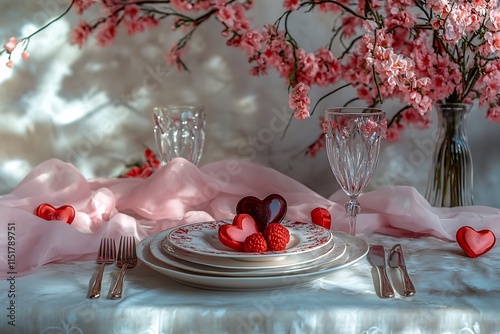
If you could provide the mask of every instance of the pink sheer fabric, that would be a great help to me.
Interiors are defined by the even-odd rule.
[[[212,163],[198,168],[182,158],[178,158],[145,179],[100,179],[88,180],[72,165],[53,159],[39,165],[9,194],[0,197],[1,234],[0,243],[0,275],[7,278],[11,272],[21,277],[48,262],[64,262],[84,259],[91,260],[95,258],[101,237],[111,237],[117,239],[122,235],[134,235],[139,241],[155,232],[175,226],[202,221],[232,219],[235,214],[236,203],[243,197],[251,195],[262,199],[273,192],[283,196],[288,204],[287,219],[310,221],[310,211],[316,207],[325,207],[332,215],[332,230],[347,231],[347,222],[343,205],[348,199],[342,192],[337,192],[327,199],[296,181],[274,170],[245,161],[227,160]],[[433,236],[447,240],[454,240],[456,231],[462,226],[469,225],[477,230],[489,229],[500,236],[500,209],[478,206],[450,208],[434,208],[411,186],[396,186],[364,193],[359,199],[363,210],[358,217],[357,235],[377,232],[398,236]],[[60,221],[45,221],[32,213],[42,203],[48,203],[54,206],[71,205],[76,209],[75,221],[70,225]]]

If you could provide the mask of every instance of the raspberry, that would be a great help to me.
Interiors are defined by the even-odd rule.
[[[244,251],[247,252],[257,252],[262,253],[266,251],[267,249],[267,243],[264,237],[261,232],[257,232],[252,234],[247,237],[246,238],[244,242]]]
[[[268,249],[274,251],[280,251],[285,250],[288,243],[290,239],[290,234],[287,228],[278,223],[272,223],[267,226],[264,232],[264,236],[266,240],[268,245]]]

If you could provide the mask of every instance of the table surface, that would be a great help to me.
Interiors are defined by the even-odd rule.
[[[500,333],[500,274],[500,249],[496,247],[486,254],[474,259],[467,257],[455,242],[447,242],[432,238],[407,239],[375,234],[362,237],[372,244],[383,244],[387,251],[396,243],[402,244],[408,269],[417,290],[416,296],[401,297],[401,279],[397,270],[389,268],[388,273],[397,293],[393,299],[379,299],[375,282],[376,272],[366,257],[349,267],[332,273],[307,285],[253,292],[212,291],[182,285],[152,270],[143,263],[126,272],[123,300],[111,300],[104,297],[120,270],[115,266],[107,266],[103,280],[103,298],[92,300],[86,298],[90,279],[99,267],[92,261],[78,261],[60,264],[53,263],[43,266],[30,275],[0,281],[0,289],[2,296],[0,333],[262,333]]]

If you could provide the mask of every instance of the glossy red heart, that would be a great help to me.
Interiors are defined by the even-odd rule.
[[[326,209],[325,208],[317,207],[311,211],[311,217],[312,223],[323,227],[327,229],[331,229],[331,216],[330,212]]]
[[[276,194],[272,194],[261,200],[253,196],[248,196],[243,198],[237,203],[236,212],[238,214],[244,213],[252,216],[257,224],[259,231],[263,233],[268,224],[275,223],[280,223],[286,215],[287,209],[287,201],[280,195]]]
[[[68,205],[63,206],[56,208],[49,204],[44,203],[39,205],[35,211],[35,215],[46,220],[58,220],[63,221],[69,224],[73,222],[75,215],[75,211],[73,207]]]
[[[493,232],[489,230],[485,230],[477,231],[472,228],[473,227],[465,226],[459,229],[456,234],[456,240],[459,245],[469,257],[474,258],[478,257],[486,253],[494,247],[496,241],[496,238]]]
[[[254,233],[258,232],[258,228],[256,222],[250,215],[246,214],[239,214],[234,217],[232,224],[223,225],[219,227],[218,233],[219,241],[224,245],[237,251],[244,251],[244,247],[243,247],[246,237]]]

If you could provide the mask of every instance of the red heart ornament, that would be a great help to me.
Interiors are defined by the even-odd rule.
[[[331,216],[330,212],[326,209],[325,208],[317,207],[311,211],[311,217],[312,223],[323,227],[327,229],[331,229]]]
[[[459,245],[469,257],[474,258],[478,257],[486,253],[494,247],[496,240],[494,233],[490,230],[486,230],[476,231],[472,227],[468,226],[464,226],[459,229],[456,234],[456,240]]]
[[[253,196],[248,196],[243,198],[237,203],[236,212],[238,214],[242,214],[244,213],[249,215],[254,219],[257,224],[259,231],[263,233],[268,224],[275,223],[280,223],[286,214],[287,208],[287,202],[283,197],[277,194],[272,194],[261,200]]]
[[[56,208],[49,204],[44,203],[39,205],[35,212],[35,215],[46,220],[58,220],[63,221],[69,224],[73,222],[75,215],[75,211],[73,207],[68,205],[63,206]]]
[[[219,241],[224,245],[237,251],[244,251],[244,247],[243,247],[246,237],[254,233],[258,232],[258,228],[256,222],[250,215],[246,214],[239,214],[234,217],[232,224],[223,225],[219,227],[218,233]]]

